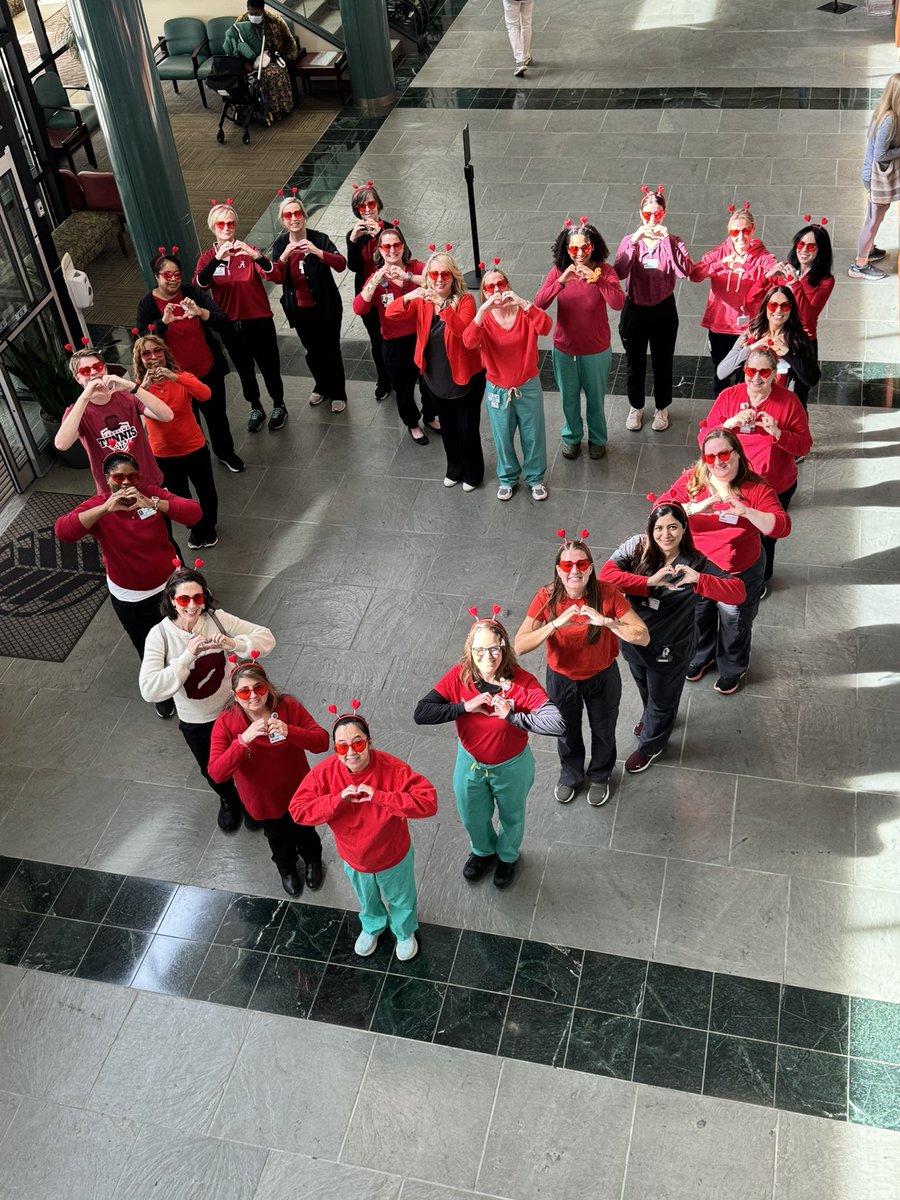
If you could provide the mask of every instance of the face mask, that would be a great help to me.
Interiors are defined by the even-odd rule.
[[[262,23],[264,18],[263,14],[255,15],[248,14],[248,18],[249,22],[255,25],[258,25]]]

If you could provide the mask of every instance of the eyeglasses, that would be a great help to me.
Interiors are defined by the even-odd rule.
[[[373,201],[368,203],[360,205],[358,211],[362,213],[378,212],[378,206],[377,202]]]
[[[258,698],[262,698],[268,694],[269,689],[267,685],[263,683],[245,686],[235,689],[234,695],[239,699],[243,701],[248,701],[253,696]]]
[[[570,573],[574,570],[580,573],[585,573],[592,565],[591,560],[583,559],[567,561],[563,560],[556,565],[566,573]]]
[[[368,739],[362,736],[357,736],[351,740],[349,744],[345,742],[335,742],[335,750],[339,757],[345,757],[351,749],[357,754],[361,754],[366,748],[368,744]]]
[[[100,362],[77,368],[77,374],[83,378],[88,378],[94,376],[103,376],[106,372],[106,367],[104,363]]]
[[[505,280],[501,282],[483,285],[483,291],[485,295],[491,295],[497,292],[504,292],[508,287],[508,281]]]
[[[182,279],[182,271],[164,271],[159,273],[159,278],[168,281],[177,281]]]
[[[747,379],[752,379],[758,376],[762,380],[767,380],[773,373],[773,368],[762,368],[744,367],[744,374]]]
[[[796,243],[795,250],[800,253],[805,251],[810,252],[817,250],[817,243],[814,241],[800,241]]]
[[[781,302],[769,301],[766,306],[768,313],[775,313],[779,311],[786,313],[790,312],[791,308],[790,302]]]
[[[174,603],[180,607],[186,609],[190,604],[201,605],[204,601],[204,593],[202,591],[191,594],[182,594],[173,597]]]
[[[743,239],[751,237],[752,229],[748,227],[741,227],[739,228],[730,228],[728,231],[729,236],[734,239],[739,238]]]
[[[433,282],[449,282],[452,278],[452,272],[448,271],[429,271],[428,274],[429,279]]]
[[[715,462],[724,463],[728,461],[734,452],[733,450],[729,449],[730,450],[713,453],[706,453],[702,454],[703,461],[708,465],[713,465]]]
[[[386,243],[382,242],[380,246],[382,253],[392,254],[401,252],[403,247],[402,243],[398,241],[394,241]]]
[[[232,221],[215,221],[215,228],[219,230],[232,229],[236,228],[236,223],[233,219]]]
[[[112,472],[107,476],[111,481],[117,484],[126,484],[136,480],[140,477],[138,472],[128,473],[116,472]]]
[[[472,649],[473,656],[479,660],[488,654],[491,658],[500,656],[502,652],[502,647],[498,645],[486,647],[476,648]]]
[[[589,254],[592,248],[590,242],[582,245],[574,245],[570,244],[567,248],[569,256],[573,258]]]

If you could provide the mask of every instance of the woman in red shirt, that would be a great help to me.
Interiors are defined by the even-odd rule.
[[[717,368],[719,377],[723,379],[734,378],[735,373],[747,359],[752,349],[770,348],[775,355],[777,373],[784,385],[796,391],[801,404],[805,408],[809,390],[819,382],[820,371],[812,344],[802,325],[796,298],[788,287],[779,283],[764,292],[757,311],[745,333],[738,338],[730,352]]]
[[[777,539],[788,536],[792,524],[773,490],[752,471],[736,434],[732,430],[716,429],[706,431],[699,459],[656,502],[678,501],[686,511],[695,547],[722,571],[736,575],[744,583],[746,598],[740,605],[697,599],[698,641],[686,678],[691,682],[697,682],[710,667],[718,665],[719,675],[713,689],[725,696],[738,690],[749,666],[752,628],[762,592],[765,564],[761,534]]]
[[[398,225],[384,226],[376,237],[373,255],[374,270],[353,302],[354,313],[362,317],[376,310],[381,324],[383,361],[395,393],[398,413],[414,442],[422,447],[430,441],[418,422],[422,419],[426,428],[436,433],[441,432],[434,402],[426,387],[420,383],[422,410],[420,414],[415,398],[415,386],[419,378],[419,369],[415,360],[416,338],[416,315],[402,313],[388,318],[387,311],[393,302],[422,284],[424,263],[413,258],[407,242]]]
[[[584,430],[580,394],[584,392],[590,458],[603,458],[608,437],[604,408],[607,380],[611,358],[608,307],[618,312],[625,305],[625,298],[615,270],[607,263],[608,247],[597,229],[584,218],[578,227],[568,224],[558,236],[553,248],[554,264],[537,294],[534,303],[538,308],[547,309],[555,298],[558,305],[552,352],[554,374],[561,396],[564,418],[561,436],[563,458],[574,459],[580,454]]]
[[[496,863],[493,881],[498,889],[512,885],[524,832],[526,799],[534,780],[535,762],[528,741],[528,732],[560,737],[564,732],[563,719],[535,677],[518,666],[506,628],[495,618],[480,620],[476,618],[467,637],[461,662],[450,670],[416,706],[413,720],[420,725],[456,722],[459,741],[453,784],[460,819],[469,836],[471,851],[463,868],[464,879],[475,883]],[[499,821],[494,828],[494,810]]]
[[[193,402],[208,402],[211,390],[193,375],[181,369],[163,339],[154,334],[137,339],[133,349],[133,370],[150,393],[166,403],[174,414],[172,422],[159,425],[153,421],[147,428],[148,437],[166,488],[175,494],[190,498],[192,482],[203,514],[202,522],[191,529],[188,545],[191,549],[216,546],[218,540],[217,529],[218,501],[209,448],[192,408]]]
[[[547,466],[546,436],[543,397],[539,373],[538,338],[550,332],[552,320],[546,312],[513,292],[505,272],[495,269],[486,272],[482,279],[479,308],[463,334],[463,344],[470,349],[480,349],[487,376],[486,400],[489,419],[497,453],[498,500],[510,501],[521,474],[525,477],[534,501],[542,502],[550,495],[544,482]],[[515,433],[518,428],[522,452],[521,464],[515,450]]]
[[[484,463],[480,432],[481,405],[485,387],[485,377],[478,351],[467,349],[461,336],[474,317],[475,305],[457,262],[446,252],[431,254],[424,266],[425,285],[395,299],[386,310],[388,319],[400,318],[411,312],[416,318],[415,362],[421,372],[425,386],[437,405],[447,463],[444,486],[450,488],[462,481],[463,492],[471,492],[483,481]]]
[[[301,893],[303,884],[296,870],[300,856],[305,862],[305,883],[312,891],[322,884],[322,845],[314,824],[296,824],[289,811],[295,788],[310,770],[305,752],[321,753],[328,749],[328,734],[293,696],[278,693],[262,667],[252,662],[236,665],[231,677],[232,701],[216,720],[212,730],[208,771],[212,780],[219,785],[233,779],[243,807],[263,829],[285,892],[292,897]]]
[[[354,186],[351,205],[355,220],[346,236],[348,268],[354,272],[354,296],[358,295],[369,278],[375,271],[374,257],[377,236],[386,225],[380,217],[384,207],[380,195],[370,181],[364,186]],[[375,400],[382,401],[390,394],[391,381],[384,364],[382,348],[381,320],[377,311],[372,309],[361,318],[369,338],[373,362],[376,370]]]
[[[538,590],[515,637],[516,653],[526,654],[545,644],[547,660],[546,679],[548,695],[563,717],[566,732],[557,741],[561,773],[553,794],[559,803],[569,804],[586,778],[588,783],[588,803],[596,808],[609,801],[610,777],[616,761],[616,726],[621,695],[621,678],[616,660],[620,640],[635,645],[648,645],[649,631],[618,589],[597,579],[593,558],[586,542],[587,530],[582,530],[579,538],[567,539],[564,531],[558,531],[563,540],[556,554],[553,583]],[[585,771],[585,749],[581,723],[586,710],[591,733],[591,756]]]
[[[317,764],[297,789],[289,808],[294,821],[329,825],[347,875],[360,904],[361,931],[353,949],[359,957],[368,957],[376,950],[380,934],[389,926],[396,939],[396,958],[405,962],[417,955],[417,904],[413,852],[407,820],[433,816],[437,810],[437,793],[432,784],[399,759],[374,748],[368,724],[358,711],[358,701],[353,702],[353,712],[337,717],[332,732],[335,754]]]
[[[268,423],[270,429],[277,430],[283,427],[287,418],[276,328],[263,281],[270,278],[273,264],[261,251],[236,238],[237,212],[229,205],[213,204],[207,218],[208,227],[215,237],[214,245],[202,253],[197,263],[193,282],[196,286],[210,291],[214,300],[230,319],[232,324],[225,336],[226,347],[240,377],[244,397],[252,408],[247,427],[250,432],[259,432],[265,420],[256,373],[257,367],[262,375],[273,406]]]

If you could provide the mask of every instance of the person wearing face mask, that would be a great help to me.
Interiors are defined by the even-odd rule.
[[[733,348],[718,366],[719,379],[728,379],[745,362],[753,349],[771,349],[776,358],[778,375],[785,386],[795,390],[802,405],[806,409],[809,390],[818,383],[821,375],[814,349],[801,323],[797,301],[789,287],[779,284],[767,291],[747,331],[737,339]]]
[[[211,390],[210,399],[202,404],[194,403],[192,408],[199,423],[201,415],[206,424],[213,454],[230,472],[239,473],[246,469],[243,460],[236,454],[226,408],[225,377],[230,371],[220,340],[230,332],[230,320],[208,295],[183,282],[182,262],[177,256],[178,247],[162,248],[150,262],[156,284],[138,303],[133,333],[134,337],[155,333],[161,336],[177,361]]]
[[[783,509],[787,510],[797,487],[797,461],[811,453],[812,441],[807,414],[796,395],[778,381],[776,354],[769,348],[756,348],[749,353],[744,368],[745,382],[721,392],[708,415],[700,423],[699,439],[701,444],[708,429],[724,428],[737,436],[753,471],[771,487]],[[763,535],[761,539],[766,559],[763,590],[760,599],[767,595],[767,585],[773,574],[775,538]]]
[[[728,235],[724,242],[705,254],[689,273],[691,282],[710,281],[710,288],[701,325],[707,329],[714,374],[713,391],[715,396],[729,384],[716,374],[716,370],[749,323],[750,313],[746,306],[748,295],[762,279],[781,270],[782,266],[758,239],[754,238],[755,220],[746,202],[742,210],[736,211],[733,205],[729,207]]]
[[[415,361],[428,392],[433,398],[438,411],[447,463],[444,486],[450,488],[461,482],[464,492],[471,492],[483,481],[484,463],[480,432],[481,405],[485,387],[485,377],[479,353],[465,346],[461,336],[475,316],[475,305],[456,261],[447,253],[433,253],[423,266],[425,285],[395,299],[387,309],[388,320],[404,316],[410,309],[416,316]]]
[[[503,889],[513,884],[524,831],[526,799],[534,780],[535,762],[528,741],[528,733],[559,737],[566,731],[562,717],[534,676],[519,667],[505,627],[495,618],[501,609],[495,605],[492,619],[478,619],[476,608],[469,611],[475,619],[467,636],[462,658],[415,707],[414,720],[419,726],[455,722],[459,740],[453,783],[460,820],[470,839],[470,853],[462,869],[465,880],[475,883],[494,866],[493,886]]]
[[[648,629],[649,640],[645,645],[623,640],[622,651],[642,700],[643,712],[633,731],[639,746],[625,761],[625,771],[632,775],[646,770],[663,751],[672,733],[696,640],[695,605],[697,597],[734,606],[746,599],[743,581],[723,573],[694,548],[685,510],[679,503],[663,504],[654,502],[644,534],[635,535],[618,547],[600,570],[599,580],[625,594]]]
[[[323,880],[322,843],[314,824],[296,823],[288,811],[297,786],[310,772],[306,751],[323,754],[329,747],[329,736],[296,698],[275,689],[264,669],[255,662],[241,662],[233,655],[229,700],[213,726],[209,742],[208,773],[214,784],[235,786],[244,810],[263,830],[284,890],[292,898],[302,893],[304,880],[310,891],[318,888]],[[300,876],[297,869],[300,858],[304,860],[304,875]]]
[[[257,367],[263,376],[273,407],[267,424],[271,430],[282,429],[287,419],[277,334],[263,280],[270,280],[273,269],[272,261],[260,251],[235,237],[238,217],[233,207],[227,204],[213,204],[207,218],[208,227],[215,237],[214,245],[202,253],[195,268],[194,285],[209,290],[214,300],[231,321],[230,329],[224,334],[226,347],[240,378],[244,399],[252,406],[247,426],[249,432],[258,432],[266,421],[256,374]]]
[[[306,362],[314,382],[309,404],[315,406],[330,398],[332,413],[343,412],[347,406],[345,375],[340,342],[342,311],[342,302],[333,272],[343,273],[347,262],[327,235],[307,227],[305,208],[297,196],[283,199],[278,209],[284,230],[275,241],[271,254],[273,265],[271,281],[282,284],[282,306],[290,324],[296,331],[306,352]]]
[[[553,583],[538,590],[514,639],[516,652],[525,655],[545,645],[547,662],[546,679],[547,693],[561,714],[566,732],[557,741],[561,772],[553,795],[560,804],[569,804],[586,779],[588,785],[587,800],[592,807],[602,807],[610,798],[610,777],[616,762],[616,726],[621,695],[621,679],[616,659],[620,642],[646,646],[650,638],[646,626],[617,589],[597,579],[592,555],[587,545],[588,531],[582,530],[578,538],[567,538],[564,530],[558,530],[562,543],[556,553]],[[591,734],[590,760],[585,768],[586,754],[581,725],[586,710]]]
[[[189,497],[192,483],[204,515],[201,524],[191,530],[188,545],[191,549],[216,546],[218,540],[217,527],[218,499],[209,449],[192,407],[193,402],[207,402],[211,390],[190,373],[181,370],[162,338],[151,334],[136,340],[133,350],[133,370],[150,393],[166,403],[174,414],[172,422],[160,424],[152,422],[147,425],[147,434],[166,488],[176,494]]]
[[[653,370],[655,409],[652,430],[663,431],[669,427],[669,407],[672,401],[673,365],[679,322],[674,293],[677,280],[689,276],[693,266],[683,239],[669,233],[665,225],[666,201],[662,185],[652,192],[645,185],[640,208],[641,226],[621,240],[614,262],[615,273],[625,284],[626,298],[618,326],[626,357],[626,385],[629,402],[626,429],[637,432],[642,427],[645,398],[647,351],[649,347]]]
[[[552,352],[554,374],[561,396],[564,418],[561,435],[563,458],[574,459],[579,456],[584,432],[580,395],[584,391],[589,454],[592,459],[604,458],[608,438],[604,405],[611,356],[608,308],[618,312],[625,305],[625,297],[615,271],[607,262],[608,247],[598,231],[583,217],[578,227],[568,221],[553,246],[554,264],[536,295],[534,304],[544,310],[556,299],[557,313]]]
[[[247,5],[247,10],[226,32],[223,51],[225,55],[239,57],[256,71],[262,54],[261,81],[268,109],[278,121],[293,109],[293,97],[286,62],[294,59],[298,52],[297,43],[285,21],[278,15],[266,10],[265,0],[255,0]]]
[[[396,958],[407,962],[418,954],[418,921],[413,849],[408,828],[408,820],[432,817],[437,811],[437,792],[432,784],[401,760],[374,747],[368,723],[360,713],[358,701],[352,701],[351,712],[338,715],[335,705],[328,708],[336,717],[332,732],[335,754],[317,764],[298,787],[289,806],[294,821],[311,825],[328,824],[346,872],[360,905],[361,930],[353,950],[359,957],[369,957],[376,951],[381,933],[388,927],[396,940]]]
[[[377,248],[376,238],[385,226],[381,216],[384,207],[381,196],[370,180],[363,186],[354,185],[351,206],[354,217],[354,224],[346,235],[348,268],[354,272],[354,295],[359,295],[366,282],[376,269],[374,255]],[[371,353],[376,372],[375,400],[380,402],[387,397],[391,390],[390,377],[384,364],[382,347],[381,320],[378,312],[371,308],[361,319],[370,341]]]
[[[229,776],[215,777],[208,770],[213,725],[231,698],[230,673],[227,656],[233,654],[254,658],[271,653],[276,643],[271,631],[220,609],[200,568],[205,564],[197,558],[192,567],[177,564],[166,581],[162,597],[156,606],[157,621],[146,635],[138,686],[145,701],[174,703],[179,719],[180,731],[204,778],[219,798],[218,827],[224,832],[235,832],[244,817],[248,829],[259,828],[252,816],[243,812],[238,794]]]
[[[394,301],[423,284],[424,263],[412,257],[411,250],[397,222],[385,226],[375,238],[373,257],[374,270],[353,302],[354,313],[363,318],[375,311],[381,324],[383,362],[395,393],[398,413],[410,436],[417,445],[424,446],[430,442],[427,435],[420,425],[420,419],[428,430],[440,435],[441,429],[434,401],[427,388],[420,384],[422,408],[421,415],[415,397],[415,386],[419,378],[419,369],[415,360],[416,336],[416,314],[399,311],[388,317],[388,310]]]
[[[719,675],[713,689],[724,696],[738,691],[749,667],[752,629],[762,592],[765,566],[761,535],[778,539],[788,536],[792,524],[773,490],[751,469],[735,431],[718,428],[705,431],[699,459],[657,500],[660,504],[674,502],[681,504],[687,515],[694,544],[720,571],[736,575],[745,586],[745,600],[737,605],[697,598],[697,643],[686,677],[689,682],[698,682],[709,668],[718,665]]]

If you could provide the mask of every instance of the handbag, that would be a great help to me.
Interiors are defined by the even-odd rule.
[[[889,204],[900,199],[900,158],[885,162],[873,161],[869,192],[869,198],[873,204]]]

